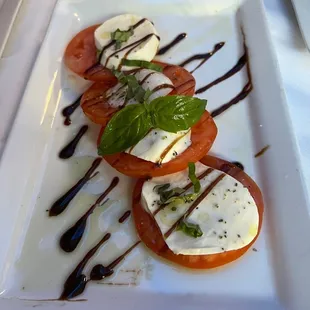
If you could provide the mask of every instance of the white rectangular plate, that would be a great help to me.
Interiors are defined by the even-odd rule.
[[[9,35],[20,6],[22,2],[22,0],[0,0],[0,58]]]
[[[294,7],[301,32],[307,46],[310,52],[310,18],[309,20],[310,12],[310,2],[307,0],[292,0],[292,3]]]
[[[292,135],[286,104],[268,31],[263,7],[260,0],[250,0],[242,4],[230,1],[180,0],[161,1],[141,0],[119,0],[114,2],[98,0],[60,0],[57,5],[48,31],[29,82],[0,165],[1,212],[0,223],[0,309],[17,309],[30,306],[56,308],[65,303],[51,300],[59,297],[64,280],[86,252],[107,231],[113,232],[111,241],[101,249],[87,267],[86,274],[96,262],[108,263],[137,239],[131,220],[121,226],[116,219],[130,207],[133,180],[119,174],[105,163],[100,166],[100,177],[91,181],[73,201],[67,211],[57,218],[48,218],[46,211],[59,196],[82,176],[96,155],[95,139],[99,128],[90,123],[90,129],[82,139],[73,158],[63,161],[57,158],[58,152],[76,133],[82,124],[88,123],[80,109],[72,117],[73,124],[68,128],[63,125],[62,109],[76,99],[85,87],[81,80],[65,69],[62,62],[64,49],[72,36],[87,26],[101,22],[112,16],[127,12],[138,14],[152,19],[162,38],[163,45],[182,32],[187,32],[189,37],[161,59],[176,64],[193,54],[211,51],[216,43],[226,41],[225,47],[194,73],[198,87],[208,83],[231,69],[244,52],[244,37],[248,49],[254,89],[250,96],[220,116],[216,118],[219,134],[211,152],[226,159],[243,163],[247,172],[259,185],[263,192],[266,208],[264,223],[261,235],[255,245],[257,252],[251,250],[239,260],[223,268],[206,272],[189,272],[164,263],[149,253],[140,245],[117,270],[115,276],[100,283],[91,283],[82,297],[88,301],[66,302],[66,309],[92,309],[99,306],[111,309],[190,309],[292,309],[297,310],[309,309],[310,299],[308,292],[310,285],[310,221],[303,181],[300,175],[295,141]],[[72,255],[64,254],[57,248],[60,234],[81,215],[117,174],[121,179],[120,186],[109,196],[114,203],[107,208],[97,208],[92,216],[82,243]],[[208,99],[208,109],[213,110],[239,93],[249,79],[245,68],[239,73],[200,96]],[[254,155],[268,143],[271,148],[263,155],[255,160]]]

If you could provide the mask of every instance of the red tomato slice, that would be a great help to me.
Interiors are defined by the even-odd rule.
[[[64,58],[65,65],[72,71],[84,78],[94,81],[105,81],[109,82],[112,80],[116,80],[114,76],[110,70],[106,68],[99,64],[97,66],[97,58],[96,54],[97,52],[94,39],[94,32],[99,25],[93,25],[83,30],[76,35],[69,43],[65,51]]]
[[[84,112],[91,121],[98,124],[106,125],[114,113],[120,109],[118,108],[113,108],[108,105],[106,98],[106,91],[110,88],[108,87],[114,86],[116,82],[113,80],[109,80],[111,81],[99,82],[92,85],[84,94],[81,100],[81,106]],[[172,65],[156,62],[163,67],[163,73],[174,83],[175,89],[169,94],[174,95],[186,95],[190,96],[194,95],[195,87],[195,80],[193,76],[185,69],[176,65]],[[108,82],[108,85],[104,84]]]
[[[161,176],[183,170],[187,168],[188,162],[197,162],[208,152],[212,145],[217,134],[217,128],[210,114],[206,111],[201,118],[199,122],[192,127],[191,132],[191,138],[192,144],[182,153],[172,160],[159,166],[152,162],[144,160],[132,155],[123,152],[111,155],[104,156],[105,160],[118,171],[126,175],[134,177],[148,177]],[[99,142],[103,131],[103,129],[99,136]]]
[[[250,192],[257,205],[259,214],[259,224],[258,233],[254,240],[248,245],[240,249],[216,254],[206,255],[176,255],[169,249],[165,242],[160,230],[152,216],[146,211],[144,209],[140,202],[142,188],[144,181],[143,179],[138,180],[133,193],[133,215],[137,232],[143,243],[152,251],[157,255],[176,264],[193,269],[208,269],[218,267],[229,263],[241,257],[253,244],[257,238],[261,229],[264,208],[262,195],[260,190],[256,183],[242,170],[230,163],[218,158],[210,156],[206,156],[200,161],[204,164],[227,173],[242,183]]]

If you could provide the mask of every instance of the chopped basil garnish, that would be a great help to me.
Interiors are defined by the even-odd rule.
[[[183,220],[179,223],[178,228],[178,230],[180,230],[187,235],[191,237],[196,238],[200,237],[204,234],[203,233],[199,225],[187,222],[188,221]]]
[[[188,203],[192,202],[197,198],[197,194],[195,193],[191,194],[189,194],[182,196],[173,196],[169,198],[169,199],[165,201],[165,204],[171,204],[175,206],[186,203]]]
[[[178,196],[184,192],[185,191],[181,188],[177,187],[167,191],[162,191],[164,192],[160,193],[160,200],[162,204],[168,204],[170,199],[176,196]]]
[[[120,49],[122,44],[122,43],[127,42],[130,37],[134,34],[134,30],[133,27],[131,27],[127,30],[121,31],[123,30],[118,29],[115,31],[111,33],[111,39],[114,40],[115,40],[115,45],[116,49]]]
[[[198,178],[196,177],[195,170],[195,164],[191,162],[189,164],[188,162],[188,167],[189,171],[188,175],[194,187],[194,191],[195,193],[199,193],[201,188],[200,182]]]
[[[98,150],[98,154],[103,156],[124,151],[128,148],[138,143],[147,133],[151,128],[158,128],[166,131],[175,133],[179,131],[186,130],[198,122],[205,110],[206,102],[207,101],[188,96],[180,96],[176,95],[157,98],[148,104],[135,104],[129,105],[119,111],[113,116],[104,130]],[[134,87],[133,79],[128,82],[128,76],[125,77],[121,76],[120,81],[127,81],[127,85],[133,84],[129,87]],[[147,97],[145,92],[143,97]]]
[[[142,103],[147,101],[152,93],[152,91],[148,89],[146,90],[140,85],[138,81],[134,75],[126,75],[122,72],[120,72],[116,70],[112,70],[113,74],[116,76],[120,83],[121,83],[128,86],[127,90],[126,99],[127,100],[134,98],[137,102]]]
[[[153,190],[160,196],[160,202],[161,204],[165,204],[169,203],[170,199],[175,198],[184,192],[184,189],[177,187],[170,190],[168,190],[170,186],[169,182],[165,184],[155,186]]]
[[[159,195],[163,192],[167,190],[170,186],[170,183],[166,183],[164,184],[156,185],[153,189],[153,191],[159,194]]]
[[[156,71],[161,72],[163,71],[163,67],[157,64],[142,60],[135,60],[123,59],[122,61],[122,65],[132,67],[138,67],[145,68]]]

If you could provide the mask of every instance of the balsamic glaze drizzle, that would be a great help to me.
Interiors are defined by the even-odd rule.
[[[159,50],[157,54],[158,55],[162,55],[166,53],[172,48],[179,43],[184,39],[185,39],[187,35],[186,33],[182,33],[180,34],[168,44],[161,48]]]
[[[252,90],[253,88],[251,82],[249,81],[239,94],[227,103],[223,105],[211,112],[211,115],[213,118],[221,114],[227,110],[232,106],[238,103],[242,100],[245,99]]]
[[[74,251],[82,238],[86,227],[88,218],[93,212],[97,207],[103,205],[108,200],[105,200],[102,205],[101,203],[110,192],[116,187],[119,182],[119,177],[114,177],[111,183],[108,188],[104,191],[92,206],[78,219],[76,223],[65,232],[61,237],[59,242],[60,248],[64,251],[68,253]]]
[[[102,245],[107,241],[110,239],[111,235],[110,233],[106,233],[103,237],[84,257],[69,276],[66,281],[65,281],[63,290],[61,295],[58,300],[65,300],[70,299],[79,295],[84,291],[87,283],[87,279],[85,275],[84,276],[83,271],[85,267],[88,262]]]
[[[202,193],[194,202],[185,213],[183,216],[178,219],[164,235],[165,238],[168,238],[172,233],[178,226],[180,222],[188,217],[192,212],[207,196],[210,192],[225,176],[225,174],[222,174],[216,178]]]
[[[49,211],[49,216],[57,216],[63,212],[67,207],[71,201],[88,181],[96,175],[99,173],[97,172],[93,175],[94,172],[100,164],[102,159],[103,158],[98,158],[96,159],[95,159],[91,166],[84,176],[71,188],[54,203],[51,207]]]
[[[83,135],[87,132],[88,128],[88,125],[83,125],[80,129],[76,136],[74,137],[72,141],[67,144],[60,152],[59,154],[59,158],[63,159],[67,159],[71,157],[72,157],[79,142]]]
[[[193,73],[199,68],[208,60],[218,51],[225,45],[225,42],[221,42],[217,44],[216,44],[213,50],[213,51],[207,53],[201,54],[197,54],[187,59],[180,64],[178,65],[182,67],[183,67],[192,62],[197,60],[201,60],[201,62],[189,73]]]
[[[138,241],[129,248],[122,254],[119,256],[106,267],[101,264],[98,264],[93,267],[90,273],[90,277],[88,280],[83,271],[85,267],[88,262],[102,245],[111,237],[111,233],[107,233],[84,257],[67,279],[64,284],[64,287],[59,300],[67,300],[75,297],[83,293],[89,281],[97,281],[101,280],[110,276],[114,273],[114,268],[125,259],[127,255],[141,243],[141,241]]]
[[[131,211],[129,210],[128,210],[125,212],[124,213],[119,219],[118,222],[120,223],[124,223],[127,218],[131,215]]]
[[[267,145],[263,147],[259,152],[254,155],[255,158],[257,158],[263,155],[270,147],[270,145]]]
[[[239,162],[232,162],[232,164],[239,168],[239,169],[244,170],[244,168],[243,164],[242,164]]]
[[[62,110],[62,114],[65,118],[64,123],[64,125],[69,126],[71,124],[71,120],[70,117],[74,112],[80,105],[80,101],[82,97],[81,95],[78,99],[68,106],[66,107]]]
[[[212,87],[225,80],[229,78],[241,70],[247,62],[247,54],[245,53],[238,61],[234,67],[222,76],[218,78],[214,81],[196,90],[195,94],[199,94],[204,92]]]
[[[90,280],[101,280],[113,274],[113,268],[114,268],[122,261],[123,261],[128,254],[142,242],[140,241],[138,241],[129,248],[122,254],[109,264],[108,266],[104,267],[104,266],[100,264],[95,266],[92,270],[91,272],[91,276]],[[102,270],[109,271],[108,273],[101,273]]]

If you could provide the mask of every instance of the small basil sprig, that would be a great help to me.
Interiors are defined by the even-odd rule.
[[[198,178],[196,177],[195,170],[195,164],[191,162],[189,163],[188,164],[188,168],[189,170],[188,175],[194,187],[194,191],[195,193],[199,193],[201,188],[200,182]]]
[[[167,184],[163,184],[155,186],[153,189],[160,197],[160,201],[159,201],[161,205],[166,204],[168,204],[171,199],[175,198],[185,192],[185,190],[181,188],[177,187],[169,190],[170,184],[171,183],[165,183]]]
[[[166,184],[161,184],[154,186],[153,191],[160,195],[162,193],[169,189],[170,185],[170,183],[164,183]]]
[[[115,31],[111,33],[111,39],[114,40],[115,40],[115,48],[120,50],[122,43],[127,42],[130,37],[134,34],[134,30],[133,27],[131,27],[127,30],[121,31],[123,30],[118,29]]]
[[[205,110],[207,100],[203,100],[188,96],[180,96],[176,95],[172,96],[160,97],[155,99],[149,104],[135,104],[129,105],[119,111],[112,117],[104,131],[98,149],[98,154],[102,156],[121,152],[136,144],[153,128],[158,128],[170,132],[176,133],[176,132],[188,129],[198,122]]]
[[[184,220],[182,220],[179,224],[177,230],[179,230],[186,234],[187,235],[191,237],[196,238],[200,237],[204,234],[203,233],[199,225],[188,222]]]
[[[194,201],[197,198],[198,194],[196,193],[192,193],[194,194],[189,194],[182,196],[174,196],[165,201],[165,203],[164,204],[176,207],[177,206],[186,203],[190,203]]]
[[[123,59],[121,63],[122,65],[132,67],[138,67],[145,68],[159,72],[162,72],[163,70],[162,66],[159,65],[154,63],[142,60],[135,60],[127,59]]]
[[[116,70],[112,70],[113,74],[116,76],[120,83],[127,85],[126,101],[130,100],[130,99],[134,98],[137,102],[142,103],[147,101],[152,93],[152,91],[148,89],[146,90],[140,85],[137,79],[134,75],[126,75],[122,72]]]

